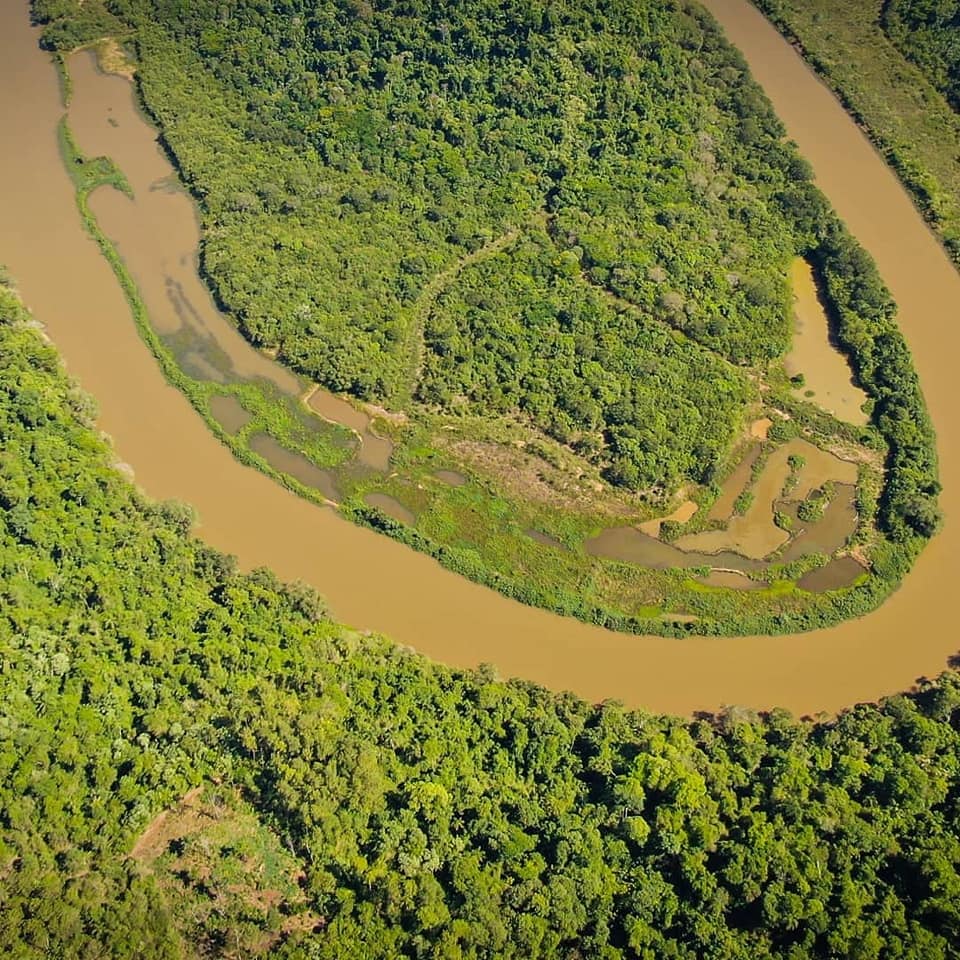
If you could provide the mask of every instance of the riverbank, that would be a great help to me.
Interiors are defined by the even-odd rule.
[[[254,454],[243,440],[248,435],[269,425],[276,432],[286,436],[292,425],[292,418],[285,418],[280,396],[267,397],[259,390],[237,389],[229,394],[209,388],[185,373],[150,322],[145,305],[136,284],[114,245],[103,232],[90,208],[90,197],[95,191],[106,187],[114,189],[132,199],[133,192],[123,172],[107,157],[87,158],[79,151],[65,117],[58,126],[59,144],[65,166],[75,186],[77,207],[84,228],[95,242],[116,277],[130,310],[136,329],[158,364],[168,382],[184,394],[215,437],[227,446],[240,462],[253,466],[306,499],[321,505],[335,505],[314,488],[298,481],[290,474],[273,468],[267,459]],[[210,404],[214,398],[232,396],[250,416],[242,434],[228,430],[214,414]],[[344,432],[331,425],[334,435]],[[326,451],[331,448],[325,444],[321,449]]]
[[[926,76],[893,45],[880,25],[882,0],[849,0],[840,4],[826,0],[754,0],[756,6],[766,14],[830,87],[876,145],[912,195],[915,202],[956,263],[960,263],[960,171],[956,159],[960,152],[960,118]]]
[[[99,193],[95,217],[86,198],[80,201],[88,228],[108,252],[113,269],[123,271],[121,281],[154,354],[161,353],[167,378],[183,389],[217,435],[244,461],[257,466],[315,502],[340,502],[345,516],[424,552],[451,570],[523,602],[614,629],[671,636],[744,634],[823,625],[875,608],[909,567],[909,554],[891,563],[887,557],[867,579],[852,577],[842,593],[816,597],[795,585],[832,556],[811,554],[805,562],[781,565],[774,556],[748,594],[731,588],[705,590],[699,578],[732,562],[728,556],[677,557],[677,569],[663,570],[599,555],[589,547],[600,531],[626,523],[636,525],[657,514],[657,508],[615,492],[569,450],[517,422],[458,417],[455,421],[424,411],[403,426],[384,418],[379,426],[395,449],[389,471],[364,469],[364,442],[355,458],[343,436],[314,429],[291,407],[289,373],[253,353],[224,319],[188,270],[181,270],[171,292],[168,264],[188,262],[199,240],[193,215],[179,198],[153,188],[172,175],[122,81],[91,73],[91,57],[72,59],[77,98],[71,110],[85,143],[116,158],[138,179],[137,199],[132,206]],[[828,446],[841,436],[879,439],[796,402],[782,391],[771,393],[767,402],[785,404],[810,438]],[[738,455],[735,450],[711,485],[692,492],[702,512],[685,530],[697,531]],[[212,413],[211,399],[232,397],[250,416],[240,429],[228,432]],[[871,547],[875,499],[862,491],[856,534],[849,546]],[[471,481],[456,487],[435,480],[437,471],[455,469]],[[150,222],[155,240],[143,243],[143,224]],[[87,198],[98,184],[79,186]],[[117,241],[107,241],[102,223]]]
[[[639,956],[811,957],[852,954],[863,941],[915,945],[925,960],[948,960],[960,912],[950,896],[917,900],[915,879],[934,864],[946,890],[959,882],[948,849],[959,827],[948,802],[960,786],[960,676],[948,672],[918,691],[813,723],[736,708],[686,720],[550,692],[528,682],[500,682],[490,669],[454,670],[336,624],[313,591],[260,570],[245,575],[206,541],[188,536],[189,512],[145,497],[116,469],[114,450],[95,430],[87,398],[0,279],[0,597],[0,695],[5,774],[0,780],[3,898],[0,949],[19,960],[103,956],[149,960],[316,955],[380,960],[429,954],[552,960],[568,954],[622,960]],[[762,895],[785,909],[756,909],[774,855],[778,875]],[[639,899],[623,892],[654,888],[666,897]]]

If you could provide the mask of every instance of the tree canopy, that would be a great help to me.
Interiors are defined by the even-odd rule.
[[[637,490],[698,480],[730,444],[747,395],[743,379],[720,364],[763,365],[788,347],[790,300],[785,267],[801,243],[778,198],[789,185],[809,179],[769,104],[715,24],[696,4],[576,0],[449,3],[383,2],[280,3],[154,0],[114,0],[108,5],[138,48],[141,89],[188,184],[201,199],[205,215],[204,269],[222,301],[255,344],[278,348],[282,359],[323,385],[398,408],[425,396],[455,413],[454,396],[481,414],[507,406],[558,435],[593,434],[584,450],[607,467],[610,479]],[[496,351],[509,363],[515,350],[542,367],[553,366],[553,348],[512,304],[471,309],[476,321],[459,325],[456,336],[471,348],[455,358],[423,334],[424,316],[446,302],[432,296],[470,260],[490,275],[509,261],[483,253],[516,231],[526,245],[522,262],[534,287],[563,311],[608,293],[636,309],[643,335],[615,337],[580,317],[583,338],[607,338],[604,351],[617,369],[641,371],[659,366],[670,328],[683,332],[670,349],[673,390],[663,393],[659,379],[636,375],[629,390],[614,389],[604,401],[558,374],[494,398],[474,386],[489,377],[480,359],[505,322],[517,329]],[[696,419],[674,434],[643,421],[649,406],[659,406],[670,423],[680,423],[701,400],[704,348],[716,354],[711,434],[699,442]],[[49,45],[70,50],[96,3],[71,14],[48,3],[35,6]],[[560,257],[564,279],[540,287]],[[425,350],[433,382],[422,382]],[[546,227],[551,244],[535,240]]]
[[[13,295],[0,286],[0,945],[16,957],[232,957],[265,951],[288,958],[503,957],[701,958],[952,957],[960,934],[960,682],[954,673],[878,705],[859,704],[832,721],[802,723],[777,710],[763,718],[738,710],[694,720],[655,716],[496,679],[491,671],[457,672],[331,622],[313,590],[281,583],[265,569],[240,575],[232,561],[187,535],[193,516],[183,504],[150,502],[115,468],[112,453],[94,428],[92,401],[67,381],[52,348],[43,344]],[[158,814],[204,783],[213,803],[236,803],[220,833],[173,837],[148,861],[130,852]],[[261,871],[278,889],[242,899]]]
[[[165,0],[59,0],[34,5],[47,45],[66,52],[101,23],[135,49],[139,91],[203,216],[201,270],[248,337],[319,382],[404,411],[382,422],[393,442],[390,471],[373,471],[349,458],[350,440],[312,434],[298,397],[284,405],[252,383],[228,387],[257,418],[243,436],[224,438],[240,458],[272,470],[250,445],[252,435],[302,457],[300,478],[332,466],[342,512],[434,556],[448,567],[513,597],[614,628],[674,633],[805,630],[873,609],[894,588],[940,522],[934,436],[893,303],[869,257],[838,221],[741,59],[703,10],[693,4],[487,3],[176,3]],[[691,524],[724,524],[706,509],[745,450],[746,422],[762,409],[776,421],[770,444],[802,434],[859,462],[856,527],[836,552],[855,548],[870,570],[851,585],[814,595],[799,580],[827,556],[808,553],[782,569],[769,554],[771,590],[705,592],[685,575],[591,555],[597,529],[647,520],[680,491],[701,506]],[[871,424],[856,430],[790,394],[779,359],[789,341],[787,263],[800,253],[815,265],[839,343],[869,399]],[[163,355],[129,273],[87,209],[84,220],[120,276],[151,349]],[[164,354],[163,367],[218,429],[203,396],[215,391]],[[438,465],[473,479],[457,489],[437,481]],[[283,479],[309,497],[316,491],[286,472]],[[660,536],[677,539],[679,525],[666,523]],[[399,522],[379,509],[391,496]],[[94,157],[70,171],[100,169]]]
[[[943,92],[955,110],[960,110],[960,4],[954,0],[891,0],[883,5],[882,20],[884,30],[904,54],[920,66],[937,88]]]

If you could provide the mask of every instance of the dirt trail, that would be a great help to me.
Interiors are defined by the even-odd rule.
[[[434,276],[424,287],[419,298],[411,308],[411,373],[409,379],[406,400],[415,396],[422,376],[425,346],[424,341],[424,333],[427,314],[441,291],[468,267],[501,251],[518,239],[525,227],[520,225],[491,240],[483,246],[459,259]]]

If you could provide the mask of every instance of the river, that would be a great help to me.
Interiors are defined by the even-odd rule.
[[[26,302],[58,347],[70,372],[99,401],[101,428],[111,435],[119,457],[134,467],[138,483],[153,497],[183,499],[199,510],[201,537],[238,557],[243,567],[270,565],[281,577],[311,582],[328,598],[333,614],[342,621],[384,633],[442,662],[465,667],[491,661],[502,676],[516,676],[580,694],[591,701],[613,698],[652,710],[688,713],[736,703],[762,709],[778,705],[802,714],[826,711],[908,687],[919,677],[937,674],[959,647],[951,600],[960,528],[951,523],[924,553],[901,589],[873,615],[826,630],[796,636],[674,639],[623,636],[519,604],[444,570],[429,558],[343,520],[334,511],[309,504],[230,456],[179,392],[167,384],[137,333],[115,277],[81,226],[57,146],[56,124],[63,113],[55,71],[28,24],[27,0],[6,0],[0,7],[0,120],[7,145],[0,161],[0,261],[8,265]],[[960,302],[960,279],[896,180],[848,116],[777,33],[743,0],[712,0],[707,4],[742,51],[842,217],[875,258],[901,309],[902,327],[914,354],[940,440],[944,508],[949,518],[956,514],[960,439],[953,366],[959,332],[945,321]]]

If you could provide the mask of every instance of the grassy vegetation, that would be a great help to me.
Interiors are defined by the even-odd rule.
[[[954,0],[932,3],[927,0],[889,0],[883,6],[881,22],[886,33],[902,52],[920,67],[936,87],[940,90],[955,109],[960,109],[960,5]]]
[[[153,328],[136,285],[112,243],[103,233],[89,207],[89,194],[101,187],[112,187],[132,197],[129,183],[109,157],[87,158],[79,151],[65,117],[59,127],[60,146],[66,167],[75,184],[78,209],[85,227],[98,244],[123,289],[138,331],[158,361],[167,379],[184,393],[220,440],[226,444],[240,460],[257,467],[302,495],[317,502],[324,501],[317,491],[276,470],[250,450],[245,440],[255,432],[264,431],[302,452],[320,466],[332,466],[352,456],[352,436],[344,429],[315,417],[306,418],[298,400],[287,397],[261,383],[236,383],[226,387],[194,379],[183,372],[173,353]],[[233,395],[252,417],[240,433],[227,433],[210,412],[209,400],[216,395]]]
[[[955,260],[960,260],[960,118],[920,67],[908,60],[883,29],[881,0],[753,0],[803,50],[805,56],[838,94],[850,112],[859,120],[901,178]]]
[[[14,295],[0,286],[0,917],[0,949],[19,960],[59,957],[176,960],[268,956],[288,960],[644,958],[762,960],[834,957],[949,959],[960,934],[960,681],[954,673],[878,705],[861,704],[829,722],[798,722],[780,710],[761,718],[739,708],[691,721],[627,711],[613,702],[596,706],[522,682],[500,683],[489,668],[465,673],[430,663],[381,638],[360,636],[329,621],[317,596],[301,584],[282,584],[266,569],[238,575],[233,561],[189,536],[190,509],[148,501],[123,476],[91,417],[91,401],[70,383]]]
[[[169,809],[160,812],[138,838],[130,855],[144,875],[156,883],[156,899],[163,904],[179,937],[200,956],[267,956],[276,948],[323,929],[325,918],[309,909],[307,893],[301,888],[302,862],[284,845],[282,837],[258,816],[258,812],[235,787],[207,784],[193,789]]]
[[[699,367],[698,341],[738,365],[762,363],[784,351],[788,326],[787,263],[796,246],[790,221],[780,214],[778,195],[805,170],[781,141],[782,127],[710,20],[696,10],[609,4],[590,25],[574,4],[534,25],[538,13],[520,9],[486,56],[473,20],[492,25],[505,15],[495,6],[427,5],[418,17],[404,10],[355,11],[347,4],[295,19],[240,3],[222,20],[218,4],[172,5],[146,1],[122,5],[125,21],[136,28],[142,90],[185,179],[203,201],[205,270],[221,301],[255,344],[277,349],[285,362],[325,386],[396,407],[418,393],[422,301],[431,299],[437,282],[499,239],[549,219],[553,243],[525,247],[544,277],[559,257],[565,281],[552,295],[562,313],[599,287],[637,308],[651,337],[657,321],[687,334],[671,346],[677,362]],[[683,391],[674,399],[639,375],[628,392],[614,382],[575,403],[568,384],[532,374],[522,391],[505,395],[501,403],[563,439],[576,432],[597,437],[589,452],[613,481],[633,489],[674,488],[685,479],[700,481],[732,441],[743,392],[735,384],[711,398],[716,434],[694,451],[684,437],[652,426],[645,411],[657,403],[677,424],[691,408]],[[609,336],[586,316],[569,339],[570,365],[578,376],[590,370],[599,348],[619,366],[657,367],[664,352],[638,338]],[[459,357],[432,349],[430,399],[448,408],[490,375],[474,349]],[[526,307],[513,317],[518,334],[498,352],[510,363],[544,365],[551,355]],[[499,329],[495,311],[478,307],[487,332]],[[460,334],[478,347],[474,329]]]

